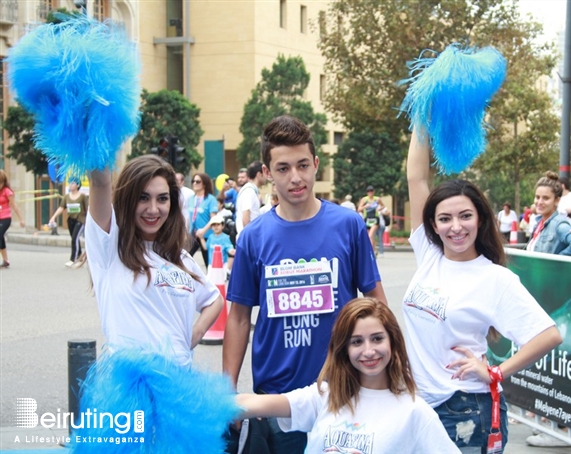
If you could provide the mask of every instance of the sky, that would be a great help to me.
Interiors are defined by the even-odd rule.
[[[555,39],[558,31],[563,29],[565,24],[566,8],[567,0],[519,0],[520,11],[523,13],[531,13],[537,21],[544,24],[544,34],[547,39],[551,40]]]

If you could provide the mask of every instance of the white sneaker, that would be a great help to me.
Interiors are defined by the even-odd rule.
[[[74,262],[70,260],[71,261],[66,262],[65,265],[67,267],[73,267],[71,266],[75,263]]]
[[[527,437],[526,443],[532,446],[539,447],[567,447],[571,446],[570,444],[564,441],[554,437],[545,433],[540,433],[540,434]]]

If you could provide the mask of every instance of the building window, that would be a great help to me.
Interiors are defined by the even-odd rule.
[[[108,9],[108,0],[93,0],[93,18],[101,22],[110,17]]]
[[[319,91],[320,101],[324,101],[326,93],[326,78],[324,74],[320,75],[320,82]]]
[[[37,17],[38,21],[46,21],[47,17],[51,11],[55,11],[58,7],[57,0],[41,0],[37,7]]]
[[[342,142],[344,138],[344,133],[342,132],[334,132],[333,141],[334,145],[339,146]]]
[[[287,4],[286,0],[280,0],[280,27],[285,29],[286,28],[287,20]]]
[[[300,32],[304,34],[308,33],[307,32],[307,7],[303,5],[301,5],[300,10]]]

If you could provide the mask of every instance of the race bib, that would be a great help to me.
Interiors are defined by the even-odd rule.
[[[311,262],[280,265],[265,266],[266,294],[268,317],[281,317],[295,315],[329,313],[334,311],[334,305],[332,279],[332,271],[328,261]]]
[[[76,214],[81,213],[81,205],[78,203],[68,203],[67,206],[67,210],[69,214]]]

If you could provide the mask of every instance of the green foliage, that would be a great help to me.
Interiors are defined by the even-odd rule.
[[[46,18],[46,23],[58,24],[66,21],[73,17],[77,17],[82,15],[82,13],[78,11],[70,11],[64,7],[63,8],[59,8],[55,11],[50,11]]]
[[[199,108],[177,91],[171,90],[162,90],[151,94],[144,88],[141,96],[142,100],[140,109],[141,115],[141,129],[132,141],[132,152],[127,158],[131,159],[137,156],[150,153],[150,148],[158,146],[160,140],[170,134],[179,138],[178,145],[185,148],[186,161],[177,166],[175,170],[184,174],[189,174],[191,166],[197,168],[203,158],[196,149],[203,132],[199,123]]]
[[[4,123],[4,127],[13,143],[8,146],[9,153],[7,153],[7,157],[11,159],[15,159],[17,163],[24,166],[28,172],[32,172],[35,175],[42,175],[47,173],[47,160],[43,154],[37,149],[34,146],[33,138],[34,134],[33,130],[35,122],[33,116],[19,105],[16,106],[9,106],[6,118]]]
[[[503,184],[490,184],[489,191],[495,191],[502,186],[514,187],[514,205],[519,205],[519,183],[540,170],[555,169],[554,151],[557,146],[557,133],[560,121],[553,115],[553,103],[545,93],[537,89],[536,85],[541,75],[549,75],[555,63],[553,45],[540,45],[537,40],[542,26],[521,16],[515,0],[339,0],[331,3],[327,12],[321,15],[319,20],[320,36],[319,47],[326,60],[325,71],[328,76],[324,103],[328,111],[349,130],[384,131],[398,142],[408,135],[408,121],[402,116],[397,119],[397,112],[407,88],[397,83],[409,76],[406,62],[418,57],[424,49],[443,50],[451,43],[460,42],[479,47],[491,45],[499,49],[508,60],[508,77],[501,90],[492,102],[487,120],[494,128],[490,131],[488,151],[474,165],[474,177],[483,181],[490,172],[503,177]]]
[[[275,117],[286,114],[297,117],[311,129],[315,144],[317,153],[320,158],[322,168],[328,163],[328,157],[321,151],[321,145],[327,142],[327,134],[325,128],[327,117],[322,113],[315,113],[311,104],[303,99],[303,94],[309,84],[310,76],[301,57],[286,57],[280,54],[270,70],[265,67],[262,71],[262,78],[252,92],[252,96],[245,105],[240,125],[240,129],[243,139],[237,150],[237,158],[241,166],[246,166],[256,160],[260,160],[260,137],[265,126]]]
[[[368,131],[369,132],[353,132],[340,145],[336,154],[333,159],[333,164],[336,184],[334,194],[338,198],[342,198],[347,194],[352,194],[354,198],[365,196],[367,185],[373,185],[377,195],[385,194],[389,195],[393,194],[394,188],[399,179],[404,155],[403,148],[387,134]]]

